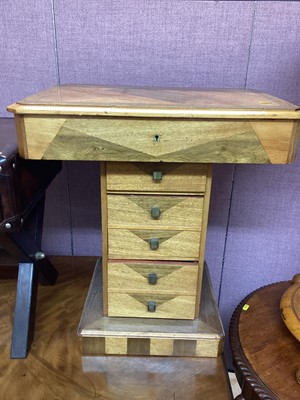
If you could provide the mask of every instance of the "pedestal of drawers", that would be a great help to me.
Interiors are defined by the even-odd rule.
[[[147,163],[108,163],[102,164],[101,192],[102,196],[103,272],[103,314],[112,317],[132,317],[174,319],[193,319],[198,316],[202,283],[203,263],[211,182],[211,172],[208,164]]]
[[[205,284],[203,284],[204,253],[211,182],[211,167],[205,164],[147,163],[112,163],[108,162],[101,165],[101,187],[103,254],[101,266],[103,282],[100,286],[100,261],[97,266],[79,330],[83,343],[83,354],[169,355],[174,356],[216,357],[222,352],[224,335],[214,300],[207,270]]]

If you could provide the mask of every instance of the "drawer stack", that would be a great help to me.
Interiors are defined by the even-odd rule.
[[[103,258],[103,312],[110,317],[131,317],[177,319],[193,319],[199,315],[200,291],[202,282],[203,262],[211,179],[209,166],[205,164],[131,163],[107,163],[102,168],[101,182],[102,194]]]

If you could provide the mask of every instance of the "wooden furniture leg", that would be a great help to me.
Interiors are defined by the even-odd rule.
[[[22,253],[37,261],[38,261],[38,279],[40,284],[47,285],[54,285],[58,276],[58,272],[46,257],[41,249],[43,225],[45,198],[45,193],[44,193],[32,213],[28,217],[26,221],[26,226],[28,229],[23,229],[15,233],[8,234],[15,242],[20,249]]]
[[[41,236],[43,221],[44,200],[43,199],[36,209],[32,221],[28,221],[28,225],[31,225],[32,236],[27,230],[23,229],[18,232],[10,233],[4,233],[0,232],[0,242],[6,251],[19,261],[19,267],[16,298],[12,340],[11,351],[11,358],[24,358],[26,357],[34,336],[34,329],[36,302],[38,285],[38,280],[41,284],[48,285],[54,285],[58,276],[58,272],[47,258],[41,249]]]
[[[28,350],[33,339],[34,329],[34,325],[38,280],[45,285],[53,285],[56,281],[58,275],[57,271],[47,258],[38,259],[43,255],[37,243],[25,232],[21,231],[16,233],[1,235],[1,242],[9,253],[17,255],[19,260],[19,269],[17,287],[15,311],[13,330],[11,353],[11,358],[26,358]]]
[[[49,285],[54,285],[58,276],[58,272],[46,257],[39,246],[32,237],[29,236],[27,232],[21,231],[19,232],[6,235],[11,239],[12,243],[19,255],[18,259],[24,261],[36,262],[38,266],[38,276],[40,284]]]
[[[28,350],[32,342],[34,333],[35,314],[38,282],[37,279],[38,274],[37,263],[35,262],[21,262],[19,265],[19,270],[17,288],[15,310],[14,316],[13,331],[11,349],[11,358],[17,359],[22,358],[26,358]]]

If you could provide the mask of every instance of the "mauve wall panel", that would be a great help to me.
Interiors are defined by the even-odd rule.
[[[235,175],[223,274],[220,307],[226,330],[232,313],[235,307],[248,293],[261,286],[272,282],[289,279],[299,271],[300,249],[300,159],[295,164],[286,166],[237,166]],[[256,88],[300,104],[300,5],[296,2],[257,2],[247,84],[247,88]]]
[[[299,200],[300,186],[300,157],[295,164],[286,166],[239,166],[236,170],[235,176],[226,250],[225,264],[222,287],[221,304],[222,308],[227,309],[234,306],[251,291],[260,286],[279,280],[290,279],[294,273],[299,272],[300,248],[300,204]]]
[[[72,226],[72,251],[74,255],[81,255],[86,256],[93,255],[100,256],[102,252],[101,241],[100,199],[100,163],[96,162],[71,162],[67,164],[70,178],[69,184],[70,202],[70,207]]]
[[[224,249],[225,238],[227,226],[229,205],[231,196],[233,171],[234,166],[230,164],[225,165],[215,165],[213,168],[213,173],[211,197],[209,213],[205,258],[208,264],[210,272],[213,287],[217,298],[219,297],[220,289],[220,284],[222,276]]]
[[[242,2],[172,1],[124,1],[108,0],[99,2],[100,1],[55,2],[58,54],[61,83],[80,83],[132,85],[243,87],[245,82],[253,12],[254,8],[253,2]]]
[[[72,227],[70,215],[70,205],[69,207],[70,200],[68,186],[69,188],[67,163],[63,163],[63,169],[57,176],[47,189],[45,206],[43,235],[42,240],[42,247],[46,254],[65,255],[72,255],[72,232],[71,227]]]
[[[253,36],[247,82],[247,87],[262,90],[283,98],[291,102],[299,104],[300,96],[300,6],[299,2],[292,2],[274,1],[270,2],[264,1],[257,2]]]
[[[57,80],[54,37],[53,33],[51,0],[21,0],[17,2],[11,1],[0,1],[0,42],[1,100],[0,117],[7,116],[12,117],[12,114],[6,111],[7,105],[35,92],[56,84]]]
[[[291,279],[294,274],[299,273],[300,247],[300,203],[299,199],[300,191],[300,156],[295,164],[283,166],[237,166],[235,174],[227,240],[220,298],[220,309],[226,333],[228,333],[228,328],[231,316],[238,303],[247,295],[254,290],[269,283]],[[229,353],[227,348],[228,359],[230,363]]]

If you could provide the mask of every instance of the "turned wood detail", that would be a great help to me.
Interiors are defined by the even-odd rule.
[[[248,362],[239,340],[239,330],[238,330],[240,315],[244,306],[250,298],[262,288],[259,288],[251,293],[241,301],[235,310],[230,321],[229,332],[229,337],[235,371],[239,383],[242,389],[242,393],[234,400],[244,400],[248,399],[255,400],[279,400],[279,398],[272,393],[260,379],[255,372],[250,366]],[[264,288],[272,286],[273,284],[262,287]]]

